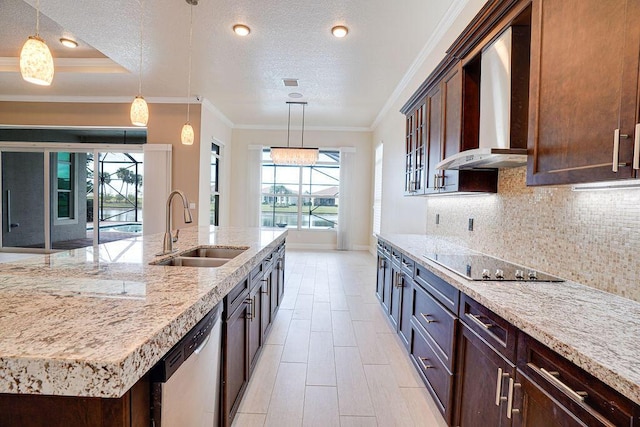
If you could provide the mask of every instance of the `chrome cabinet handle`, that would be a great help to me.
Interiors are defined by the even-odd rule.
[[[401,273],[400,272],[396,272],[396,281],[395,286],[398,288],[400,288],[404,286],[404,279]]]
[[[433,323],[437,323],[437,321],[435,320],[430,319],[426,316],[431,316],[430,314],[420,313],[420,314],[426,322],[428,324]]]
[[[507,401],[507,419],[511,419],[513,414],[516,414],[520,412],[520,410],[516,408],[513,408],[513,400],[514,388],[519,387],[522,385],[518,383],[515,383],[513,378],[509,378],[509,385]]]
[[[426,370],[434,368],[434,366],[432,365],[428,365],[425,363],[429,361],[429,359],[428,358],[420,357],[418,357],[418,359],[424,370]]]
[[[246,314],[247,319],[251,320],[252,318],[253,320],[253,302],[254,304],[253,298],[249,298],[245,299],[244,303],[249,305],[250,307],[249,313]]]
[[[640,123],[637,123],[635,127],[634,147],[633,168],[635,170],[639,170],[640,168]]]
[[[504,373],[502,369],[503,368],[498,368],[497,371],[496,389],[495,402],[496,406],[500,405],[501,401],[507,400],[508,398],[501,395],[502,391],[502,388],[503,378],[509,378],[510,374],[508,373]]]
[[[571,388],[559,379],[559,373],[555,371],[548,371],[543,368],[538,368],[533,365],[529,363],[529,366],[537,369],[542,376],[550,382],[555,385],[576,400],[583,403],[588,395],[588,393],[581,391],[576,391]]]
[[[617,173],[620,165],[625,166],[629,164],[619,162],[619,158],[620,138],[628,139],[629,135],[620,133],[620,129],[615,129],[614,132],[613,158],[612,163],[612,171]]]
[[[465,314],[472,322],[481,327],[488,330],[489,329],[495,325],[492,324],[483,322],[475,315],[471,313],[465,313]]]
[[[614,132],[613,156],[612,165],[612,171],[614,172],[618,172],[619,154],[620,131],[620,129],[615,129]]]

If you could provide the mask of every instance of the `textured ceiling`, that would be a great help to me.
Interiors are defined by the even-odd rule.
[[[237,126],[269,127],[286,125],[286,103],[289,92],[301,92],[308,103],[306,125],[313,127],[369,127],[419,54],[443,16],[455,0],[319,0],[315,1],[285,0],[257,1],[201,0],[194,10],[194,30],[192,94],[204,96]],[[58,41],[61,32],[68,32],[81,41],[82,51],[72,55],[94,58],[105,56],[119,66],[101,72],[96,68],[90,73],[71,70],[57,72],[52,87],[39,87],[23,82],[17,70],[0,72],[0,96],[70,96],[111,97],[134,96],[137,91],[139,48],[139,29],[140,3],[136,0],[41,0],[41,33],[58,58],[71,55],[68,50],[61,53]],[[144,13],[143,92],[144,97],[185,97],[187,93],[189,17],[189,7],[184,0],[146,0]],[[35,0],[0,0],[0,58],[6,62],[17,56],[24,40],[35,31]],[[329,29],[338,24],[349,26],[349,34],[343,39],[333,38]],[[251,34],[243,39],[230,30],[235,23],[243,23],[251,27]],[[300,87],[284,87],[282,78],[299,78]]]

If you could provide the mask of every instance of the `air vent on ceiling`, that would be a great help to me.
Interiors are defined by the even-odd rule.
[[[298,79],[288,79],[284,78],[283,81],[285,87],[297,87],[298,85]]]

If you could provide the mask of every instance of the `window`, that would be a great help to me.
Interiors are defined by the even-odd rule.
[[[340,153],[336,150],[320,150],[318,162],[312,166],[274,165],[270,158],[270,149],[264,149],[262,159],[261,223],[265,227],[283,227],[298,229],[332,229],[337,228],[339,199]]]
[[[60,220],[67,220],[75,218],[75,205],[74,201],[75,195],[75,154],[66,152],[57,153],[56,172],[56,218]]]
[[[210,225],[219,225],[219,173],[220,151],[220,146],[212,142],[211,147],[211,165],[210,188]]]

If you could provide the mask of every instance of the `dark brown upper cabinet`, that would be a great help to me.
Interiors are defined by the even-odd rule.
[[[515,99],[523,102],[512,102],[510,115],[511,119],[511,133],[517,133],[521,138],[522,146],[526,144],[528,114],[529,46],[529,30],[531,18],[530,2],[526,0],[490,0],[450,48],[443,60],[416,91],[400,111],[407,116],[406,138],[405,195],[428,195],[459,192],[497,192],[498,169],[439,170],[436,166],[444,159],[463,151],[479,147],[481,60],[481,51],[508,27],[513,27],[519,39],[526,37],[526,49],[517,50],[526,54],[516,59],[525,65],[512,72],[512,89]]]
[[[640,3],[636,0],[565,0],[561,1],[532,0],[531,66],[527,185],[564,184],[625,179],[637,177],[639,165],[640,145],[638,110],[638,79],[640,43]]]

